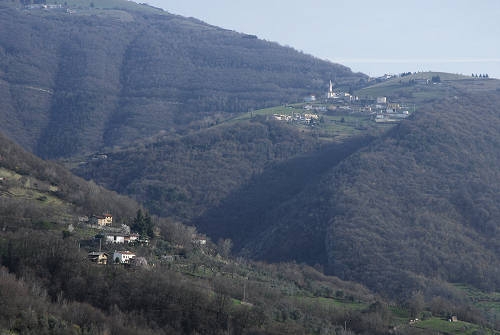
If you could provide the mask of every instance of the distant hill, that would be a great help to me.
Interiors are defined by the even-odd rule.
[[[334,79],[337,85],[357,88],[367,77],[362,74],[354,74],[348,68],[309,56],[287,47],[209,25],[195,19],[173,15],[158,9],[124,0],[88,1],[67,0],[61,9],[27,9],[17,2],[0,1],[0,103],[3,107],[0,113],[0,130],[29,150],[43,157],[54,158],[98,151],[105,147],[119,146],[163,132],[169,134],[202,128],[235,114],[258,108],[298,100],[307,94],[325,91],[327,80]]]

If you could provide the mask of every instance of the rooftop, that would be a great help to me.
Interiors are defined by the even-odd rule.
[[[135,253],[128,251],[115,251],[115,253],[118,253],[124,255],[135,255]]]

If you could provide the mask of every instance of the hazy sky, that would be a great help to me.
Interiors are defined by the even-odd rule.
[[[146,0],[149,4],[163,8],[171,13],[195,17],[211,24],[241,32],[257,35],[261,38],[290,46],[323,59],[332,60],[373,76],[406,71],[422,71],[431,70],[466,74],[477,73],[487,73],[492,77],[500,78],[500,0],[312,0],[244,0]]]

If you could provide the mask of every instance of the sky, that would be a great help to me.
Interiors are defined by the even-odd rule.
[[[308,0],[145,0],[151,5],[163,8],[171,13],[197,18],[210,24],[244,33],[256,35],[260,38],[289,46],[317,57],[346,65],[356,72],[363,72],[372,76],[379,76],[388,73],[427,71],[440,71],[470,75],[487,73],[491,77],[500,78],[500,0]]]

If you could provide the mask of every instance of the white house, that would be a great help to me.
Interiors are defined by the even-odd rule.
[[[111,233],[109,233],[105,235],[105,242],[108,243],[114,243],[123,244],[125,241],[125,235],[116,233],[117,234]]]
[[[138,241],[140,237],[140,235],[135,233],[133,233],[124,237],[124,241],[128,243],[133,243]]]
[[[136,257],[137,256],[133,253],[129,251],[115,251],[113,254],[113,261],[117,263],[125,264],[129,264],[132,259]]]
[[[377,104],[386,104],[387,102],[387,98],[385,97],[377,97]]]
[[[201,246],[202,245],[206,245],[207,243],[207,237],[205,235],[199,234],[192,234],[192,239],[193,243]]]
[[[194,243],[198,245],[206,245],[207,241],[206,238],[200,238],[195,240],[194,239]]]
[[[305,119],[308,120],[314,119],[317,120],[319,119],[319,116],[316,114],[311,114],[305,113],[307,114],[304,114]]]
[[[359,100],[359,97],[351,95],[350,93],[346,92],[345,91],[342,95],[342,99],[345,101],[354,101]]]

